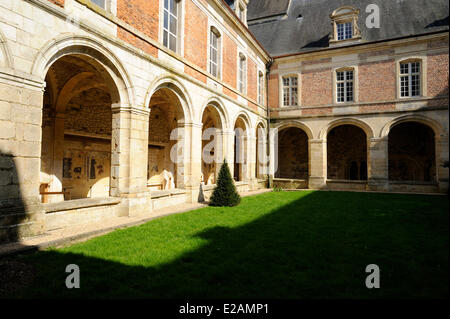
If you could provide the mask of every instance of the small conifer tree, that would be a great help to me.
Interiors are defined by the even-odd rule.
[[[216,186],[210,199],[210,206],[227,206],[229,207],[236,206],[241,202],[241,198],[237,191],[230,173],[229,167],[225,159],[220,170],[219,175]]]

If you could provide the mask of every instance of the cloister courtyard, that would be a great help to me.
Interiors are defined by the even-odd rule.
[[[448,298],[448,259],[449,243],[448,196],[430,195],[313,191],[275,191],[243,198],[239,206],[228,208],[208,207],[156,219],[140,226],[120,230],[83,242],[24,255],[6,258],[0,261],[0,295],[4,298],[196,298],[442,298]],[[366,266],[374,263],[380,268],[380,289],[368,289],[365,284]],[[65,267],[74,263],[80,267],[80,289],[67,289]]]

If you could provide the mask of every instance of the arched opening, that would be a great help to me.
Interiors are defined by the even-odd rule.
[[[201,182],[205,185],[210,185],[215,184],[218,176],[218,170],[221,166],[217,163],[221,164],[222,156],[222,150],[223,144],[221,131],[222,129],[222,121],[218,109],[213,105],[208,105],[205,109],[202,116],[202,141]]]
[[[281,130],[278,134],[278,168],[275,175],[276,178],[301,179],[308,179],[309,174],[308,155],[308,136],[302,129],[295,127],[290,127]]]
[[[162,86],[154,92],[150,100],[150,108],[148,144],[148,164],[147,185],[150,191],[159,190],[167,190],[184,187],[180,172],[178,168],[180,150],[173,148],[179,146],[177,127],[178,127],[178,122],[184,120],[184,114],[180,99],[177,93],[169,85]]]
[[[247,126],[243,118],[240,115],[235,122],[234,131],[235,135],[234,142],[234,177],[235,181],[244,181],[245,179],[247,159]]]
[[[359,127],[352,125],[341,125],[334,128],[328,133],[327,140],[327,179],[350,180],[367,180],[367,140],[366,133]]]
[[[42,202],[57,202],[65,200],[98,197],[106,197],[110,195],[111,175],[112,104],[119,104],[119,92],[112,79],[102,64],[90,57],[79,54],[63,55],[51,65],[45,77],[46,85],[43,104],[41,163],[40,188]]]
[[[255,178],[263,178],[266,173],[267,175],[266,163],[267,165],[266,142],[266,135],[265,130],[262,123],[258,123],[256,131],[256,140],[255,157],[256,155],[255,162]]]
[[[435,141],[435,135],[432,129],[426,125],[416,122],[405,122],[394,126],[389,132],[388,143],[388,159],[389,181],[434,182],[436,178]]]

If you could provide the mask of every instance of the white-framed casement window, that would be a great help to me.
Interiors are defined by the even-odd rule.
[[[355,101],[355,86],[354,88],[355,73],[353,69],[346,70],[336,70],[336,101],[339,103],[347,102],[351,102]]]
[[[416,97],[421,96],[421,61],[417,60],[413,60],[415,61],[400,62],[399,68],[400,92],[400,97]]]
[[[294,76],[285,76],[282,78],[283,100],[283,106],[298,106],[298,76],[292,75]]]
[[[337,30],[337,40],[339,41],[343,40],[350,39],[353,37],[353,23],[352,21],[348,21],[350,22],[338,23],[336,24]]]
[[[262,105],[264,104],[264,76],[263,72],[259,71],[258,74],[258,95],[258,103]]]
[[[222,77],[221,76],[221,35],[217,28],[211,26],[209,37],[209,70],[210,74],[218,78]]]
[[[175,52],[179,52],[179,36],[180,32],[181,0],[163,0],[163,18],[162,39],[163,45],[169,49]]]
[[[239,54],[238,69],[238,90],[243,94],[247,93],[246,92],[246,81],[247,75],[246,77],[247,69],[247,60],[245,56],[241,53]]]

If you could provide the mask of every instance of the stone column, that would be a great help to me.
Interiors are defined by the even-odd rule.
[[[447,136],[436,136],[435,140],[436,154],[436,175],[440,193],[448,193],[449,181],[449,168],[445,168],[442,166],[444,162],[449,160],[449,144]]]
[[[256,137],[251,135],[250,135],[246,137],[247,149],[246,163],[247,165],[247,179],[249,183],[249,187],[251,191],[257,187],[256,168]]]
[[[148,131],[149,111],[145,109],[129,107],[113,106],[112,141],[111,168],[111,196],[118,197],[122,197],[121,208],[119,214],[121,216],[133,216],[146,214],[151,212],[151,201],[147,186],[148,139]]]
[[[56,113],[53,124],[53,149],[52,170],[51,182],[49,186],[49,192],[59,192],[63,191],[63,187],[62,183],[63,179],[63,170],[64,148],[64,131],[65,113]],[[64,195],[53,195],[48,197],[48,202],[60,202],[64,201]]]
[[[223,129],[222,132],[224,146],[224,157],[226,160],[230,170],[231,176],[234,177],[234,142],[235,134],[233,130],[231,129]]]
[[[368,190],[377,191],[388,191],[388,137],[383,138],[371,138],[367,140],[368,146],[367,162],[368,178]]]
[[[184,132],[185,136],[183,145],[184,169],[183,167],[184,177],[184,187],[188,192],[188,202],[194,203],[198,201],[201,181],[201,170],[202,148],[202,123],[191,122],[189,123],[181,123],[180,126],[184,128]]]
[[[40,165],[42,130],[42,117],[43,89],[44,83],[34,79],[21,80],[16,86],[14,74],[9,81],[0,83],[0,243],[11,241],[16,241],[21,237],[38,235],[45,232],[45,214],[40,201],[39,189],[40,177]]]
[[[326,140],[314,139],[309,139],[309,180],[308,187],[314,189],[321,189],[326,188],[327,170],[327,144]]]

